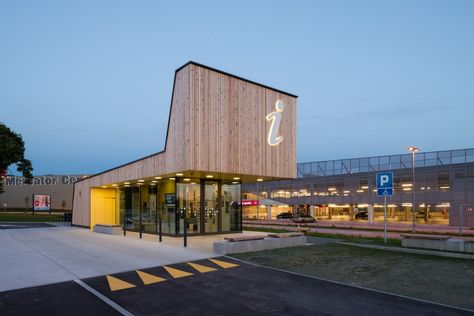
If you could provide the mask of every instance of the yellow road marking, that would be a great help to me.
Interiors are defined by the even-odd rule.
[[[144,284],[147,285],[160,282],[166,281],[166,279],[141,271],[138,270],[136,271],[139,276]]]
[[[191,273],[177,269],[166,266],[163,266],[168,273],[174,278],[180,278],[190,276],[194,274],[192,273]]]
[[[111,291],[123,290],[124,289],[133,288],[137,286],[112,276],[106,275],[107,280]]]
[[[209,260],[221,267],[224,268],[231,268],[239,266],[238,264],[231,263],[218,260],[214,259],[207,259]]]
[[[210,272],[218,270],[217,269],[194,263],[188,262],[187,263],[199,272],[201,273],[205,273]]]

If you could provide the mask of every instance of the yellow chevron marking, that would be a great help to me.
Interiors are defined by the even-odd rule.
[[[106,275],[107,280],[111,291],[123,290],[124,289],[133,288],[137,286],[112,276]]]
[[[174,278],[180,278],[190,276],[194,274],[192,273],[191,273],[177,269],[166,266],[163,266],[164,269]]]
[[[144,284],[147,285],[160,282],[166,281],[166,279],[141,271],[138,270],[136,271],[139,276]]]
[[[218,260],[214,259],[207,259],[209,260],[221,267],[224,268],[231,268],[239,266],[238,264],[231,263]]]
[[[218,270],[217,269],[210,267],[194,263],[188,262],[187,263],[199,272],[201,273],[205,273],[210,272]]]

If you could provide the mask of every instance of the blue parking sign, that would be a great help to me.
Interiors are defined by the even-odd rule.
[[[377,194],[379,196],[392,196],[393,194],[393,172],[382,172],[376,174],[376,178]]]

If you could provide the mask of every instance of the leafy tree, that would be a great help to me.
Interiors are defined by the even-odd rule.
[[[25,147],[22,138],[20,134],[14,132],[3,123],[0,122],[0,171],[5,169],[9,166],[13,164],[17,164],[17,171],[21,172],[25,179],[25,184],[31,184],[33,179],[32,173],[33,169],[31,162],[27,159],[24,158]],[[3,181],[0,181],[0,194],[4,192],[3,187]]]

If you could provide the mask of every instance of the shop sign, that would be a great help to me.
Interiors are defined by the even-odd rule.
[[[37,176],[32,179],[31,185],[51,186],[54,185],[71,185],[85,176],[71,176],[65,175],[63,176]],[[25,183],[26,179],[22,177],[8,176],[5,180],[6,186],[16,186],[29,185]]]
[[[257,206],[259,205],[259,201],[257,200],[242,200],[241,204],[243,205],[241,206]]]
[[[276,111],[270,113],[266,116],[266,120],[270,122],[271,120],[271,123],[270,128],[268,132],[267,141],[270,146],[274,146],[278,145],[283,141],[283,137],[282,136],[278,136],[278,133],[282,117],[282,113],[284,109],[285,106],[282,100],[277,100],[275,104],[275,107]]]

